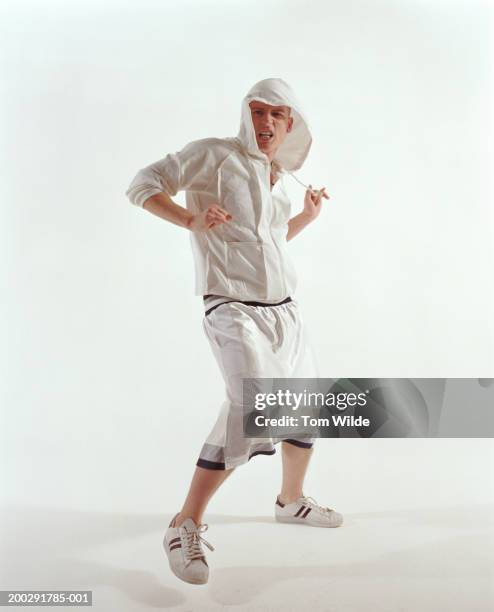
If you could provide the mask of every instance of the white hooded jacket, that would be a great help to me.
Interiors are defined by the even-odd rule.
[[[312,142],[311,134],[302,109],[289,85],[277,77],[260,81],[252,87],[242,102],[240,130],[237,137],[208,138],[191,142],[181,150],[140,170],[125,193],[133,205],[142,207],[148,198],[160,192],[173,196],[183,189],[186,193],[186,208],[196,215],[214,204],[218,204],[232,215],[232,220],[203,232],[190,232],[195,265],[195,295],[215,294],[242,300],[268,302],[280,301],[293,293],[296,286],[296,275],[286,249],[291,206],[283,187],[282,172],[299,170],[306,158]],[[270,191],[270,165],[268,157],[258,148],[249,104],[253,99],[275,106],[290,106],[294,125],[273,158],[273,165],[281,177]]]

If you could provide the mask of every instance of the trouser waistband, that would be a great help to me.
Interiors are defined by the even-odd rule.
[[[293,298],[288,297],[281,301],[276,303],[269,303],[254,301],[244,301],[236,299],[230,299],[224,296],[208,295],[203,296],[205,308],[205,316],[207,316],[218,307],[223,304],[233,302],[237,303],[241,303],[249,306],[268,307],[272,307],[277,306],[291,302]]]

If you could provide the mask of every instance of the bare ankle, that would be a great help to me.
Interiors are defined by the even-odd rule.
[[[175,527],[177,527],[181,525],[181,524],[187,519],[180,513],[175,516],[172,526]]]
[[[286,494],[279,494],[278,496],[278,500],[283,504],[288,504],[292,503],[304,495],[301,491],[299,494],[292,495]]]
[[[183,513],[178,513],[174,518],[170,526],[177,528],[178,527],[186,520],[189,518],[191,518],[197,526],[200,524],[200,521],[196,520],[196,518],[189,516],[185,516],[181,514]]]

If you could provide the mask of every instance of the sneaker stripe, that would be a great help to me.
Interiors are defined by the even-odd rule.
[[[181,548],[182,545],[180,544],[176,544],[174,545],[169,547],[170,552],[171,551],[176,549]]]
[[[302,516],[302,518],[306,518],[309,513],[311,512],[311,508],[309,507],[304,513]]]
[[[297,517],[305,510],[305,505],[302,505],[301,507],[294,516]]]
[[[180,537],[176,537],[171,540],[170,539],[169,546],[170,546],[177,542],[180,542],[181,540],[181,538]]]

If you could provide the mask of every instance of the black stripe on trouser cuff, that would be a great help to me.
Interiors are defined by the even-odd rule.
[[[209,461],[201,458],[200,457],[196,463],[196,466],[201,467],[206,469],[219,470],[224,470],[226,469],[225,464],[224,462],[217,462]]]
[[[224,462],[215,462],[199,458],[197,462],[196,461],[196,466],[201,467],[206,469],[219,470],[225,470],[226,468]],[[273,449],[269,451],[261,451],[263,450],[256,451],[249,456],[248,461],[253,457],[260,454],[267,455],[272,455],[276,453],[276,449]]]
[[[286,442],[294,445],[295,446],[302,448],[311,448],[313,447],[313,443],[309,443],[303,442],[297,440],[289,439],[284,439],[283,442]]]
[[[278,306],[292,301],[292,297],[287,297],[282,301],[278,303],[267,303],[252,301],[230,300],[221,303],[216,305],[209,309],[205,311],[205,316],[207,316],[213,311],[220,306],[226,303],[233,303],[231,302],[240,303],[250,306],[271,307]]]

